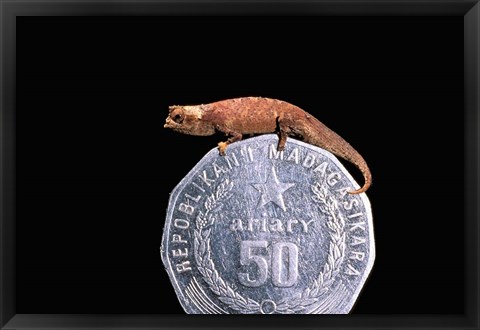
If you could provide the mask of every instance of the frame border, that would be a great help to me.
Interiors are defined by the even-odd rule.
[[[190,15],[264,15],[317,16],[464,16],[464,96],[465,118],[465,215],[466,219],[465,234],[465,315],[351,315],[347,318],[339,316],[330,316],[322,319],[320,325],[316,316],[304,316],[305,321],[309,327],[332,329],[339,327],[374,328],[423,328],[478,329],[480,322],[478,301],[479,295],[478,275],[479,229],[478,224],[479,170],[480,82],[480,7],[479,0],[412,0],[408,1],[376,0],[304,0],[296,2],[289,0],[279,1],[275,0],[251,1],[219,0],[215,1],[173,0],[105,0],[94,2],[87,0],[66,0],[62,1],[32,0],[28,1],[0,0],[0,158],[0,328],[5,330],[46,328],[65,329],[84,328],[123,329],[210,328],[229,328],[233,325],[237,328],[287,328],[299,327],[298,318],[274,317],[229,316],[211,317],[175,315],[142,315],[16,314],[15,239],[16,235],[15,222],[15,167],[16,51],[16,16],[126,16]]]

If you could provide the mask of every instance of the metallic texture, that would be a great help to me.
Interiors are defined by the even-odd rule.
[[[168,208],[161,249],[162,260],[181,304],[186,312],[192,314],[343,314],[350,312],[372,268],[375,256],[372,217],[370,204],[365,194],[351,195],[348,191],[360,188],[339,161],[330,153],[322,149],[290,138],[283,153],[277,151],[278,139],[277,135],[263,135],[231,144],[228,148],[225,156],[220,156],[217,149],[211,150],[190,172],[172,192]]]

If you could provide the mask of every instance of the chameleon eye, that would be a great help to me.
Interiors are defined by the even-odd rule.
[[[175,115],[173,119],[174,119],[175,122],[179,123],[183,122],[183,116],[179,114],[178,114],[176,115]]]
[[[175,122],[179,124],[183,122],[184,118],[184,115],[182,110],[178,109],[176,110],[175,110],[171,113],[171,117]]]

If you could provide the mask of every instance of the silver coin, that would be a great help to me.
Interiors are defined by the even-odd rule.
[[[372,268],[375,254],[371,208],[365,194],[353,195],[347,193],[360,187],[334,155],[322,149],[290,138],[283,153],[277,151],[277,135],[263,135],[229,145],[225,156],[220,156],[217,149],[212,149],[175,188],[170,197],[161,249],[161,256],[178,298],[186,313],[201,314],[345,314],[350,312]]]

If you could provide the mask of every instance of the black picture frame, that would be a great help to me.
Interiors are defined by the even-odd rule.
[[[480,77],[479,60],[480,6],[478,1],[411,1],[407,2],[393,1],[342,1],[276,2],[194,1],[189,2],[161,1],[142,2],[128,1],[73,1],[54,2],[38,1],[0,1],[1,33],[1,126],[1,155],[0,226],[1,231],[0,326],[5,329],[55,328],[59,329],[84,328],[113,328],[134,329],[143,328],[158,329],[179,327],[184,328],[228,328],[233,326],[239,328],[298,327],[298,320],[294,318],[257,318],[242,316],[207,317],[175,315],[58,315],[16,314],[15,249],[15,77],[16,16],[45,16],[58,15],[62,16],[167,15],[321,15],[370,15],[387,16],[392,15],[425,16],[431,15],[464,16],[464,77],[465,99],[465,214],[466,221],[465,238],[465,258],[466,262],[465,281],[465,312],[463,316],[420,315],[398,316],[352,315],[348,318],[335,316],[324,318],[319,322],[311,316],[305,316],[310,327],[333,328],[340,327],[375,328],[478,328],[478,209],[478,141],[479,81]]]

